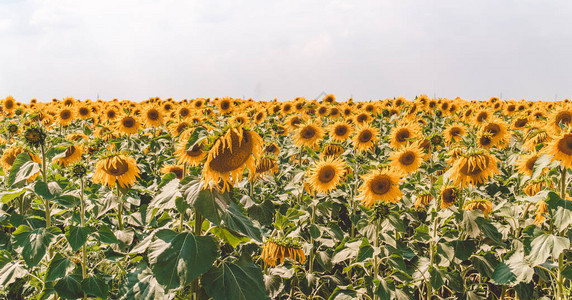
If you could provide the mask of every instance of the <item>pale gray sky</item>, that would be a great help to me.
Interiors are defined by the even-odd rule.
[[[0,8],[0,99],[10,94],[23,103],[37,97],[40,101],[71,96],[81,99],[94,98],[142,100],[154,96],[177,99],[203,97],[251,97],[258,100],[289,100],[301,95],[311,100],[324,91],[345,100],[352,95],[357,100],[382,99],[401,95],[410,99],[419,94],[449,98],[484,99],[503,93],[503,98],[546,100],[572,98],[572,1],[562,0],[540,1],[476,1],[299,1],[295,0],[223,1],[143,0],[139,1],[109,0],[101,1],[53,0],[1,0]]]

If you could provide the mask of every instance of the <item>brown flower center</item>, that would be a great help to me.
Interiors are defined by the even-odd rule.
[[[194,147],[190,150],[187,150],[186,153],[188,156],[195,157],[200,155],[203,153],[202,148],[203,150],[203,145],[201,144],[200,144],[193,146]]]
[[[534,156],[530,158],[529,158],[526,163],[526,168],[531,171],[533,170],[535,163],[538,158],[538,156]]]
[[[406,128],[402,128],[398,130],[396,134],[396,139],[399,143],[403,143],[404,142],[409,138],[411,134],[409,130]]]
[[[501,130],[500,126],[498,124],[494,123],[490,123],[485,126],[484,131],[490,133],[492,137],[496,136]]]
[[[372,131],[368,129],[366,130],[364,130],[359,134],[358,139],[360,143],[366,143],[368,142],[372,139],[373,135]]]
[[[124,117],[122,121],[122,125],[127,128],[132,128],[134,127],[136,122],[134,118],[130,117]]]
[[[129,168],[128,162],[124,159],[120,157],[116,156],[117,157],[108,158],[104,167],[103,170],[110,175],[115,176],[120,176],[128,172]]]
[[[562,111],[557,114],[555,120],[557,125],[558,124],[565,124],[563,125],[569,124],[572,120],[572,113],[571,113],[568,111]]]
[[[242,134],[242,142],[235,131],[231,131],[230,136],[230,143],[227,142],[226,146],[222,148],[222,143],[219,144],[218,154],[210,161],[209,166],[214,171],[221,173],[230,172],[235,170],[240,167],[251,157],[254,146],[253,140],[249,131],[244,130]]]
[[[79,110],[79,114],[82,116],[87,116],[90,112],[90,110],[89,109],[85,107],[81,107]]]
[[[62,120],[66,120],[70,119],[71,115],[71,111],[70,111],[66,109],[66,110],[61,111],[60,113],[60,117]]]
[[[316,134],[317,133],[316,129],[312,126],[305,126],[300,132],[300,137],[306,140],[312,139]]]
[[[387,175],[376,175],[370,183],[370,189],[374,194],[381,195],[385,194],[390,190],[392,183],[391,178]]]
[[[399,156],[399,160],[400,164],[407,166],[408,166],[414,163],[416,158],[416,157],[415,153],[411,151],[408,151]]]
[[[336,172],[335,168],[332,166],[327,165],[321,168],[320,169],[318,175],[318,180],[323,183],[327,183],[334,179]]]
[[[346,135],[348,131],[348,129],[346,125],[339,125],[335,127],[335,135],[340,137]]]
[[[572,134],[565,134],[558,142],[557,147],[559,151],[567,155],[572,155]]]
[[[152,109],[148,111],[147,112],[147,118],[152,121],[156,121],[158,120],[160,116],[158,111],[156,109]]]
[[[65,152],[65,158],[67,158],[71,156],[75,153],[76,149],[74,145],[73,145],[69,147],[68,147]]]

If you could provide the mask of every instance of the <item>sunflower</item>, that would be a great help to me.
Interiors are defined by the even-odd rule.
[[[240,127],[230,128],[216,140],[208,154],[207,160],[203,169],[203,178],[207,186],[211,188],[222,181],[222,192],[226,191],[230,184],[236,183],[241,180],[244,169],[247,168],[252,172],[256,171],[255,159],[258,159],[262,153],[262,139],[256,132]]]
[[[534,153],[523,155],[522,155],[516,165],[518,167],[517,171],[522,174],[525,175],[532,176],[532,175],[534,168],[535,163],[540,156],[538,153]]]
[[[556,138],[551,141],[543,151],[548,154],[553,156],[553,160],[558,160],[564,167],[568,169],[572,167],[572,133],[568,132],[563,134]]]
[[[470,201],[466,204],[464,205],[463,209],[468,211],[481,210],[487,219],[488,215],[492,212],[492,204],[490,201],[483,199],[476,199]]]
[[[307,146],[312,148],[316,146],[320,141],[324,134],[324,130],[317,124],[313,123],[309,123],[303,126],[302,126],[295,132],[294,137],[294,144],[299,147]]]
[[[334,189],[340,182],[344,175],[345,171],[345,162],[342,160],[329,157],[324,160],[318,161],[313,167],[308,170],[307,176],[309,177],[308,181],[313,191],[324,193],[327,193]]]
[[[275,160],[269,157],[263,157],[257,162],[255,172],[251,172],[250,175],[251,175],[249,179],[254,180],[263,176],[269,173],[275,173],[279,172],[278,165]]]
[[[187,144],[188,137],[186,138],[180,139],[176,146],[174,155],[176,159],[177,159],[179,163],[186,164],[190,166],[198,166],[202,161],[207,154],[204,150],[204,143],[199,143],[195,145],[190,145],[190,148]]]
[[[133,185],[139,176],[139,171],[135,159],[131,157],[121,154],[113,154],[99,160],[96,165],[96,170],[92,178],[93,183],[104,184],[112,189],[115,187],[116,181],[123,188],[128,188]]]
[[[182,119],[186,119],[187,117],[191,116],[191,110],[185,105],[181,105],[177,110],[177,111],[176,115],[180,118]]]
[[[83,152],[83,148],[79,145],[72,145],[67,148],[63,154],[63,156],[54,160],[54,162],[58,164],[63,167],[67,167],[81,160]]]
[[[487,123],[481,127],[480,136],[487,136],[490,140],[491,146],[499,146],[501,147],[506,146],[509,135],[507,130],[508,126],[505,122],[500,120],[501,119],[494,118]]]
[[[385,168],[385,169],[374,170],[365,175],[361,176],[364,181],[359,189],[360,193],[359,197],[363,197],[362,202],[363,205],[369,208],[373,206],[377,202],[383,201],[384,202],[390,202],[394,203],[398,202],[402,195],[399,185],[402,179],[400,174],[390,169]]]
[[[257,124],[259,124],[263,122],[266,119],[267,115],[266,111],[262,110],[253,115],[252,120],[253,121]]]
[[[526,185],[523,190],[527,196],[534,196],[544,188],[552,188],[552,182],[548,180],[544,177],[531,181],[529,181],[527,185]]]
[[[404,174],[409,174],[414,172],[418,169],[421,164],[423,160],[421,151],[416,144],[412,144],[402,148],[398,151],[390,155],[391,165],[395,170],[399,170]]]
[[[562,127],[565,127],[572,123],[572,118],[572,111],[571,111],[567,109],[561,109],[551,114],[546,125],[548,130],[553,134],[559,134],[561,131]]]
[[[441,191],[440,195],[441,201],[441,209],[446,209],[448,208],[459,199],[459,189],[455,187],[451,186],[445,186]]]
[[[130,135],[138,133],[138,132],[140,125],[139,121],[134,117],[133,116],[125,115],[117,122],[116,127],[118,131],[128,135]]]
[[[109,122],[111,122],[115,120],[118,116],[118,108],[114,106],[110,106],[112,107],[108,107],[105,111],[105,119]]]
[[[276,156],[278,156],[280,152],[280,148],[274,143],[267,145],[264,150],[264,151],[266,154],[270,154]]]
[[[285,120],[285,123],[288,129],[293,130],[297,130],[304,122],[305,121],[304,118],[298,115],[292,115]]]
[[[33,162],[40,163],[41,163],[41,159],[38,156],[31,152],[20,147],[16,146],[11,146],[11,147],[4,151],[4,152],[0,159],[0,165],[6,174],[7,173],[8,173],[11,169],[18,155],[22,153],[28,153]]]
[[[459,142],[466,133],[467,131],[465,126],[459,123],[453,123],[455,124],[451,124],[446,127],[443,133],[445,137],[446,142],[448,143],[452,143]]]
[[[535,204],[536,208],[536,216],[534,222],[534,224],[539,226],[543,224],[547,218],[546,216],[549,211],[546,202],[542,200],[540,200]]]
[[[529,150],[535,150],[537,145],[543,144],[549,142],[553,138],[546,129],[538,124],[539,123],[534,123],[526,130],[525,141],[523,144],[523,147]]]
[[[430,204],[434,197],[428,192],[424,192],[424,193],[419,194],[415,197],[417,197],[416,201],[414,205],[416,209],[423,208]]]
[[[233,108],[233,103],[231,98],[225,97],[218,102],[218,107],[220,115],[221,114],[229,114],[232,112]]]
[[[15,99],[11,96],[9,96],[4,99],[2,107],[4,111],[8,112],[9,113],[13,112],[16,108],[16,103]]]
[[[398,149],[403,146],[411,142],[411,140],[417,138],[420,131],[420,127],[416,124],[410,123],[398,126],[397,126],[392,129],[390,134],[391,140],[390,144],[394,149]]]
[[[371,115],[368,113],[361,113],[356,116],[355,117],[355,121],[356,123],[361,125],[368,124],[372,119]]]
[[[63,108],[65,109],[61,109],[58,113],[58,123],[63,126],[67,126],[71,124],[74,119],[74,114],[72,110],[73,109],[67,108]]]
[[[165,174],[174,173],[179,180],[180,180],[183,178],[184,174],[184,167],[180,165],[165,165],[161,170],[162,173]]]
[[[372,127],[368,125],[363,126],[358,128],[356,133],[352,140],[354,147],[358,152],[362,152],[370,150],[374,147],[375,143],[378,139],[377,129]]]
[[[161,125],[164,121],[164,119],[163,115],[161,111],[153,107],[149,107],[143,111],[143,119],[145,123],[148,127],[157,127]]]
[[[343,146],[338,144],[333,143],[325,146],[322,151],[320,155],[322,159],[326,157],[339,157],[344,151],[344,150]]]
[[[460,155],[455,161],[452,167],[450,177],[453,181],[455,185],[462,187],[472,184],[475,185],[484,183],[495,174],[499,173],[497,166],[498,160],[496,157],[481,149],[476,149]]]
[[[330,132],[330,137],[335,141],[342,142],[348,139],[351,135],[353,132],[353,127],[349,124],[346,122],[338,122],[329,126],[328,128]]]
[[[529,121],[529,117],[527,116],[521,116],[523,117],[518,117],[514,119],[511,127],[514,129],[521,129],[525,127],[528,123]]]
[[[80,118],[85,120],[91,118],[92,111],[89,105],[88,105],[84,103],[77,107],[76,112],[77,114]]]
[[[482,110],[478,112],[477,113],[474,120],[477,124],[482,124],[486,122],[486,121],[490,119],[492,114],[487,110]]]
[[[284,238],[269,238],[266,243],[263,249],[260,257],[266,264],[275,268],[277,260],[281,265],[285,259],[290,259],[298,262],[304,265],[306,258],[304,252],[302,249],[302,244],[299,240],[288,237]]]

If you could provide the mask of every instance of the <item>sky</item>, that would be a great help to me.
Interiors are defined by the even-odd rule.
[[[256,1],[110,0],[88,1],[66,0],[1,0],[0,8],[0,99],[9,95],[24,103],[35,97],[42,102],[54,98],[144,100],[153,97],[184,99],[224,97],[289,100],[299,97],[314,99],[333,93],[340,102],[351,98],[364,101],[404,96],[410,100],[420,94],[437,97],[485,100],[498,95],[505,99],[550,100],[572,98],[572,0],[536,1],[517,0],[393,1],[324,1],[272,0]]]

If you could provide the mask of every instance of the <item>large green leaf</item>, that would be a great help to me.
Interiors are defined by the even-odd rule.
[[[73,251],[78,251],[86,242],[89,235],[92,231],[92,227],[83,227],[75,226],[69,225],[71,226],[67,226],[65,234],[67,240],[71,247]]]
[[[228,209],[223,216],[223,224],[230,229],[241,233],[257,241],[262,242],[262,234],[259,227],[255,226],[251,219],[246,216],[244,210],[237,203],[231,202]]]
[[[47,270],[46,277],[46,281],[54,281],[58,279],[66,276],[69,272],[75,268],[75,264],[71,261],[63,256],[57,252],[50,262]]]
[[[109,293],[109,289],[107,284],[105,283],[104,279],[99,276],[90,276],[90,277],[83,279],[81,283],[82,290],[89,296],[93,296],[101,298],[106,299]]]
[[[547,197],[546,202],[549,209],[551,218],[554,225],[558,230],[558,231],[562,231],[572,224],[572,201],[566,200],[561,198],[555,192],[550,192]]]
[[[61,298],[68,299],[77,299],[83,297],[83,293],[81,284],[82,276],[77,274],[73,274],[65,277],[57,281],[54,287],[55,290]]]
[[[44,256],[48,247],[53,241],[56,235],[62,232],[57,227],[41,228],[33,230],[26,225],[20,225],[14,233],[15,243],[16,246],[23,247],[22,253],[21,253],[27,265],[30,267],[36,266]]]
[[[247,300],[266,299],[265,286],[261,269],[255,264],[246,260],[241,259],[237,263],[223,262],[219,267],[214,267],[202,277],[201,281],[208,295],[212,297],[216,300]]]
[[[127,300],[133,299],[146,300],[157,300],[170,299],[171,297],[166,294],[164,288],[159,284],[149,268],[148,268],[142,264],[131,272],[127,274],[127,280],[125,280],[120,288],[120,293],[121,297],[118,299]]]
[[[193,180],[183,186],[182,189],[184,198],[189,205],[194,208],[203,216],[215,225],[220,225],[231,201],[227,194],[221,194],[217,189],[209,190],[210,189],[202,190],[204,182],[197,180]]]
[[[477,217],[475,221],[482,233],[488,238],[492,240],[496,244],[504,246],[503,242],[502,241],[502,236],[499,232],[497,228],[488,220],[481,217]]]
[[[249,242],[251,239],[248,237],[243,236],[228,229],[223,227],[217,226],[210,228],[210,232],[229,244],[234,248],[240,244],[243,243]]]
[[[544,263],[551,255],[554,260],[558,259],[560,253],[566,249],[570,249],[570,240],[565,237],[561,237],[549,234],[542,234],[535,238],[531,243],[532,248],[528,257],[528,259],[533,266],[536,266]]]
[[[13,164],[8,177],[7,182],[9,186],[14,186],[19,185],[24,182],[30,177],[40,171],[40,165],[37,163],[31,160],[30,156],[27,152],[23,152],[18,155],[15,160]]]
[[[20,189],[16,189],[7,191],[0,193],[0,202],[5,203],[7,203],[19,197],[28,191],[26,188],[18,188]]]
[[[62,190],[60,186],[55,182],[46,183],[42,181],[37,181],[34,185],[34,192],[43,198],[47,200],[51,200],[53,199],[60,194]]]
[[[152,201],[150,202],[148,207],[147,214],[152,217],[163,212],[165,210],[172,209],[176,207],[175,199],[181,196],[179,189],[179,179],[175,178],[164,185],[161,189],[161,193],[154,197]]]
[[[155,234],[155,238],[148,248],[148,255],[151,268],[158,282],[163,285],[168,289],[176,289],[184,286],[202,274],[208,271],[218,256],[218,248],[216,243],[212,237],[202,236],[195,236],[190,233],[180,233],[170,230],[165,229],[159,231]]]
[[[18,262],[10,261],[3,266],[0,270],[0,287],[5,287],[16,281],[18,279],[23,277],[27,275],[28,273],[24,267]]]

